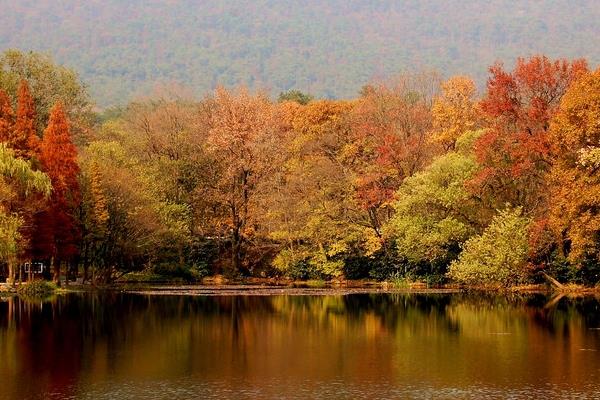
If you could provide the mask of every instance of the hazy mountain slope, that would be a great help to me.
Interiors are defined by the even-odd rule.
[[[0,50],[11,47],[48,51],[59,61],[75,67],[91,87],[93,94],[101,105],[126,102],[133,94],[145,92],[157,81],[177,81],[192,87],[199,95],[219,83],[227,85],[245,83],[253,87],[264,86],[276,92],[294,87],[320,96],[337,97],[353,96],[367,80],[416,66],[433,66],[448,75],[459,72],[471,74],[483,82],[487,66],[499,58],[509,62],[517,56],[540,52],[553,56],[586,57],[593,63],[600,61],[600,49],[597,38],[600,33],[600,2],[589,0],[504,1],[500,0],[380,1],[334,0],[330,1],[252,0],[228,1],[154,0],[18,0],[0,0]]]

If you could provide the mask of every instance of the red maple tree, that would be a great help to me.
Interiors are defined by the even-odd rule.
[[[478,161],[482,167],[481,171],[471,183],[474,190],[483,198],[489,200],[491,207],[501,207],[506,203],[521,206],[528,212],[544,209],[544,178],[552,164],[552,160],[548,136],[549,121],[558,108],[561,98],[571,83],[588,69],[585,60],[570,61],[562,59],[553,61],[544,56],[537,55],[528,59],[519,58],[512,73],[505,71],[502,64],[496,64],[490,68],[491,75],[487,84],[487,93],[480,105],[486,119],[488,128],[475,144],[475,150]]]

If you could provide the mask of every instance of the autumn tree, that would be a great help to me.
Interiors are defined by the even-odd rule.
[[[0,93],[0,115],[0,134],[4,143],[13,150],[15,157],[33,161],[33,168],[40,169],[36,159],[39,152],[39,140],[35,124],[36,114],[34,102],[27,81],[21,80],[19,86],[17,97],[17,110],[16,117],[13,113],[9,98],[4,93]],[[11,203],[11,212],[18,214],[22,220],[19,233],[22,244],[19,259],[28,258],[29,248],[26,244],[31,243],[34,221],[34,216],[43,206],[43,200],[37,196],[29,196],[17,195]]]
[[[187,233],[185,207],[161,196],[161,183],[156,181],[152,170],[130,154],[121,143],[106,140],[90,142],[81,156],[83,173],[82,200],[80,220],[83,227],[82,260],[84,264],[93,267],[93,277],[96,282],[110,283],[117,277],[131,271],[139,271],[165,259],[169,248],[174,243],[178,244]]]
[[[93,158],[89,163],[89,168],[83,168],[80,179],[80,184],[82,199],[78,215],[78,219],[81,230],[80,252],[82,253],[83,269],[83,281],[86,282],[89,278],[89,268],[91,260],[97,261],[104,257],[103,251],[109,226],[108,225],[110,217],[108,206],[108,200],[103,185],[103,178],[97,161]]]
[[[199,187],[203,185],[213,186],[217,175],[216,166],[208,149],[207,141],[213,103],[210,99],[199,103],[184,100],[171,101],[161,100],[132,104],[126,108],[122,119],[113,125],[112,133],[120,131],[119,137],[115,137],[127,150],[134,157],[147,166],[152,173],[156,182],[160,184],[159,198],[168,199],[189,209],[190,220],[186,221],[190,235],[213,234],[209,222],[210,209],[215,205],[209,204],[210,200],[200,194]]]
[[[9,147],[13,149],[18,157],[30,159],[37,154],[39,146],[39,140],[36,129],[36,114],[34,102],[27,81],[22,80],[19,86],[17,101],[17,108],[15,122],[11,130],[7,132],[5,141]],[[5,105],[7,117],[8,117],[8,110]]]
[[[501,63],[490,67],[490,77],[487,84],[487,92],[480,105],[489,128],[476,144],[477,161],[483,166],[472,182],[472,188],[492,208],[501,208],[507,203],[522,207],[525,213],[540,214],[546,205],[547,196],[546,175],[552,166],[552,157],[548,135],[550,120],[558,108],[561,98],[571,83],[587,70],[586,62],[582,60],[567,61],[562,59],[553,61],[544,56],[535,56],[528,59],[519,58],[513,71],[506,71]]]
[[[37,195],[48,196],[51,190],[50,179],[43,173],[32,169],[30,162],[15,157],[15,153],[4,144],[0,144],[0,261],[7,264],[9,269],[9,280],[15,282],[15,265],[27,244],[21,233],[22,226],[24,222],[23,216],[12,204],[20,198],[31,198]]]
[[[96,229],[96,234],[102,239],[106,233],[107,225],[109,218],[107,204],[107,200],[102,185],[102,177],[97,162],[92,162],[90,170],[91,175],[90,178],[91,193],[93,205],[92,214]]]
[[[432,152],[429,137],[432,125],[432,103],[439,84],[437,73],[429,72],[422,73],[402,75],[387,83],[365,87],[348,121],[351,135],[344,150],[344,161],[353,171],[355,178],[356,197],[361,207],[367,213],[372,229],[381,237],[381,226],[391,215],[390,201],[403,180],[424,167],[431,158]]]
[[[274,261],[275,267],[297,278],[303,278],[319,276],[335,277],[343,274],[344,258],[357,249],[365,251],[376,238],[365,213],[357,206],[354,194],[353,174],[344,162],[344,149],[351,140],[346,120],[353,106],[352,102],[325,100],[318,100],[303,106],[293,107],[285,102],[278,107],[285,118],[281,128],[286,132],[281,144],[285,158],[281,170],[272,176],[272,189],[265,200],[266,218],[271,238],[282,242],[282,247]]]
[[[209,145],[220,167],[220,173],[217,184],[211,194],[225,207],[228,213],[228,219],[222,222],[231,241],[232,265],[234,270],[245,274],[249,272],[242,259],[245,241],[257,230],[256,218],[259,213],[255,206],[258,183],[271,172],[273,159],[277,154],[278,133],[272,105],[266,96],[261,94],[251,95],[245,88],[234,92],[220,88],[215,91],[214,104],[210,120]]]
[[[0,142],[8,143],[11,138],[13,134],[14,124],[14,114],[10,99],[4,91],[0,88]]]
[[[77,158],[77,149],[72,142],[69,123],[61,103],[57,103],[52,110],[48,126],[45,130],[40,149],[40,161],[44,171],[52,181],[53,191],[47,207],[37,218],[37,225],[40,229],[37,240],[41,242],[38,246],[45,246],[46,253],[44,258],[49,258],[53,259],[54,280],[58,282],[60,278],[61,262],[70,260],[77,252],[76,244],[78,232],[73,215],[73,211],[80,201],[80,191],[78,179],[79,169]]]
[[[314,101],[305,106],[283,103],[280,107],[285,129],[289,129],[286,151],[288,155],[280,185],[268,212],[271,219],[271,237],[286,241],[285,245],[275,260],[276,267],[298,276],[306,277],[314,274],[328,277],[343,276],[348,258],[365,257],[377,257],[384,243],[382,227],[392,213],[391,202],[396,191],[403,180],[425,166],[431,155],[431,144],[427,137],[431,127],[431,105],[437,89],[437,75],[430,73],[403,75],[390,82],[365,86],[360,99],[351,101]]]
[[[413,268],[420,265],[427,265],[432,272],[442,272],[445,267],[458,256],[462,244],[479,230],[481,226],[478,203],[469,192],[465,184],[479,170],[472,151],[473,142],[483,133],[479,131],[468,131],[456,140],[456,150],[449,152],[438,157],[422,171],[418,172],[405,180],[400,187],[396,196],[397,200],[393,203],[395,214],[385,226],[385,233],[394,241],[397,254]]]
[[[294,89],[284,92],[280,93],[278,97],[278,102],[283,102],[290,101],[295,102],[302,105],[305,105],[314,100],[314,98],[312,95],[304,93],[299,90],[292,90]]]
[[[124,272],[146,269],[149,274],[155,270],[191,273],[185,279],[197,276],[196,272],[209,270],[205,266],[210,260],[204,251],[220,245],[229,232],[224,232],[222,222],[227,214],[215,192],[220,174],[220,165],[215,161],[207,140],[214,103],[213,99],[196,102],[179,98],[173,100],[162,98],[133,102],[105,121],[96,133],[96,139],[82,151],[82,202],[80,218],[83,229],[82,257],[83,266],[92,266],[96,280],[110,281]],[[108,218],[105,229],[97,217],[102,197],[104,193]]]
[[[441,88],[441,94],[435,98],[432,109],[433,123],[433,140],[442,145],[445,150],[449,150],[453,149],[457,139],[464,133],[477,128],[479,119],[477,107],[475,99],[476,93],[476,88],[474,83],[470,78],[463,76],[456,76],[442,83]]]
[[[34,52],[24,52],[12,49],[0,52],[0,86],[14,101],[18,98],[22,81],[26,80],[28,84],[35,111],[34,126],[36,132],[41,133],[48,124],[51,111],[55,103],[61,101],[71,124],[72,135],[77,143],[83,143],[88,140],[92,134],[92,126],[94,122],[94,114],[92,110],[92,104],[86,89],[75,72],[68,68],[56,64],[49,56]]]
[[[600,131],[599,127],[600,117],[600,69],[582,77],[573,84],[562,98],[560,108],[551,124],[549,139],[555,159],[551,175],[552,197],[550,223],[557,235],[557,240],[563,251],[575,265],[580,265],[588,259],[595,263],[600,263]]]

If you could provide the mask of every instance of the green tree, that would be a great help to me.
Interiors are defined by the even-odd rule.
[[[501,210],[481,235],[474,236],[465,243],[459,258],[450,265],[448,276],[455,281],[466,284],[503,286],[508,287],[526,282],[529,276],[529,272],[527,268],[527,261],[529,249],[528,240],[528,229],[531,222],[530,218],[523,216],[521,208]]]
[[[304,93],[298,90],[291,89],[285,92],[281,92],[278,97],[278,102],[283,102],[290,101],[298,103],[302,105],[306,105],[315,99],[312,95]]]
[[[19,213],[12,211],[12,204],[18,196],[26,198],[34,196],[37,192],[48,197],[52,189],[49,177],[41,172],[33,170],[29,162],[15,157],[15,153],[4,144],[0,142],[0,262],[6,263],[9,268],[9,280],[15,282],[14,267],[20,253],[24,250],[25,244],[20,232],[23,220]]]
[[[478,167],[472,155],[459,152],[452,152],[436,158],[426,169],[406,179],[396,194],[397,201],[393,205],[395,214],[386,226],[386,236],[393,238],[399,256],[413,264],[424,263],[446,265],[456,257],[462,243],[475,233],[478,225],[477,203],[464,185],[476,172]]]

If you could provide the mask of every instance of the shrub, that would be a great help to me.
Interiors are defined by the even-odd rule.
[[[381,254],[381,255],[373,259],[369,266],[369,276],[374,279],[380,281],[384,281],[397,274],[401,271],[406,271],[406,262],[398,259],[388,254]]]
[[[528,251],[528,228],[530,220],[522,215],[521,208],[504,210],[499,213],[481,235],[469,239],[464,245],[458,260],[454,261],[450,266],[448,276],[452,279],[465,284],[484,285],[510,286],[526,282],[529,275],[526,267]]]
[[[46,298],[52,295],[56,291],[56,286],[52,283],[45,281],[34,281],[29,283],[21,284],[17,289],[17,293],[21,296],[29,298]]]
[[[299,260],[290,266],[286,273],[288,277],[294,280],[322,280],[323,276],[314,265],[306,260]]]
[[[325,274],[321,272],[316,263],[312,262],[309,252],[303,250],[294,252],[289,249],[282,249],[273,261],[273,266],[290,278],[294,280],[307,280],[311,279],[318,280],[325,278]]]
[[[555,253],[552,254],[551,260],[547,265],[545,272],[562,283],[569,283],[590,286],[596,286],[600,281],[600,264],[596,262],[595,258],[591,257],[586,258],[578,265],[574,265],[567,259]],[[539,281],[545,281],[542,276]]]
[[[197,264],[190,266],[178,264],[162,263],[155,266],[150,270],[151,274],[166,279],[164,280],[174,281],[193,282],[198,281],[209,274],[208,267],[204,264]]]

